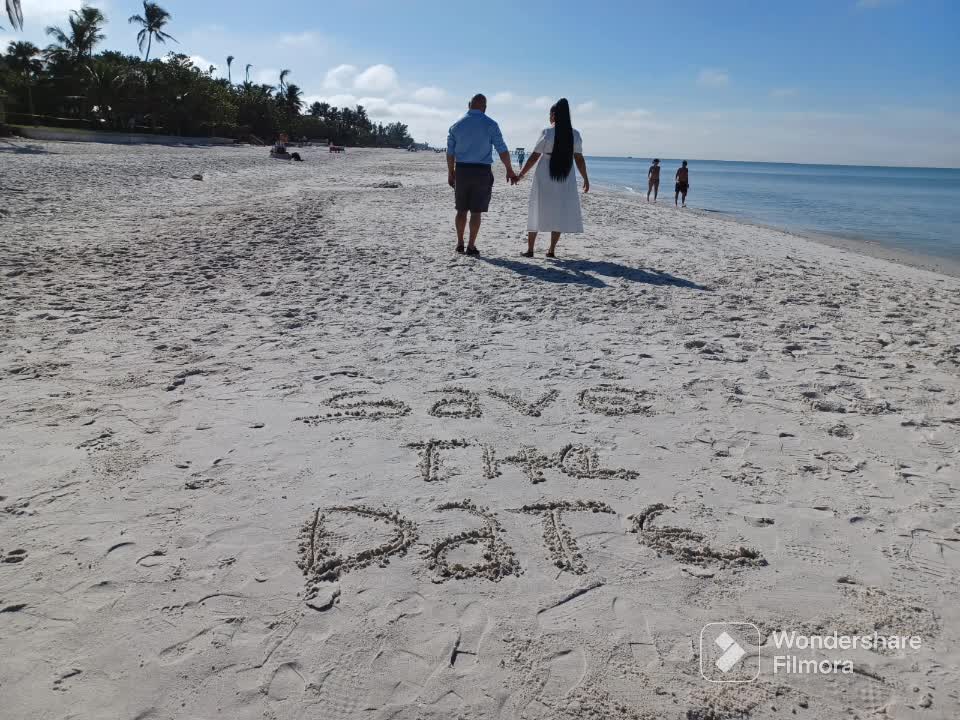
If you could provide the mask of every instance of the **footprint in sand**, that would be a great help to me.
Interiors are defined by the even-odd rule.
[[[308,687],[317,696],[319,709],[317,716],[327,720],[354,720],[360,711],[361,699],[366,696],[364,680],[353,671],[349,671],[344,667],[335,667],[324,675],[321,681]]]
[[[158,656],[162,665],[174,665],[188,660],[202,653],[209,648],[218,646],[224,640],[229,640],[236,630],[235,624],[238,618],[230,618],[224,622],[218,623],[202,629],[187,639],[163,648]]]
[[[306,686],[306,681],[301,673],[299,664],[295,662],[288,662],[280,665],[275,669],[266,687],[266,693],[269,698],[276,701],[299,698],[303,693]]]
[[[450,657],[450,666],[459,669],[470,668],[480,662],[481,645],[486,634],[490,627],[490,619],[483,605],[478,602],[471,602],[460,616],[456,639]]]
[[[587,657],[582,648],[575,648],[561,651],[545,660],[549,673],[541,694],[545,699],[560,699],[565,697],[578,686],[582,683],[587,671]]]
[[[23,549],[16,549],[5,553],[0,549],[0,563],[13,565],[21,563],[26,560],[28,553]]]

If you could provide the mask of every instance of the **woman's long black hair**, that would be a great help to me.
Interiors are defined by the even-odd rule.
[[[566,98],[562,98],[550,109],[554,117],[555,129],[554,143],[550,163],[550,176],[554,181],[565,181],[573,169],[574,138],[569,104]]]

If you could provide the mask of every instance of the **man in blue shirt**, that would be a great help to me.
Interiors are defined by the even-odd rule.
[[[468,113],[449,129],[447,146],[448,182],[455,191],[456,215],[456,228],[458,237],[457,252],[475,256],[480,254],[475,245],[481,224],[482,213],[488,211],[494,180],[491,166],[493,162],[491,147],[495,148],[506,169],[507,180],[512,184],[516,184],[517,176],[513,169],[509,152],[497,123],[486,115],[487,100],[483,94],[477,94],[470,101]],[[469,212],[470,231],[468,244],[464,249],[464,236]]]

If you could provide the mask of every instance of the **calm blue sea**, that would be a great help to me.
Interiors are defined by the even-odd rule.
[[[960,261],[960,169],[940,169],[788,164],[689,160],[691,187],[687,207],[719,212],[774,227],[797,231],[809,231],[873,241],[897,249]],[[588,162],[592,182],[603,187],[645,195],[649,159],[589,157]],[[673,203],[674,175],[681,161],[662,159],[660,203]]]

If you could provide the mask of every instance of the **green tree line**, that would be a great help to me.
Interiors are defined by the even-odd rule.
[[[233,55],[226,59],[228,78],[215,78],[215,67],[198,68],[186,54],[171,52],[161,59],[150,58],[156,47],[177,41],[167,30],[173,17],[155,2],[143,2],[143,13],[129,18],[143,57],[97,49],[104,39],[105,15],[100,9],[88,6],[71,12],[65,25],[46,28],[51,44],[42,49],[29,42],[12,41],[0,57],[0,96],[5,96],[8,123],[39,124],[130,132],[144,132],[188,136],[257,137],[267,142],[285,131],[293,138],[326,139],[338,144],[396,147],[407,147],[413,143],[405,123],[385,124],[372,122],[363,106],[337,108],[318,102],[306,109],[301,88],[289,80],[292,73],[288,68],[280,73],[277,86],[250,81],[251,64],[247,64],[243,83],[233,84]],[[18,3],[8,0],[8,14],[15,27],[23,25]]]

